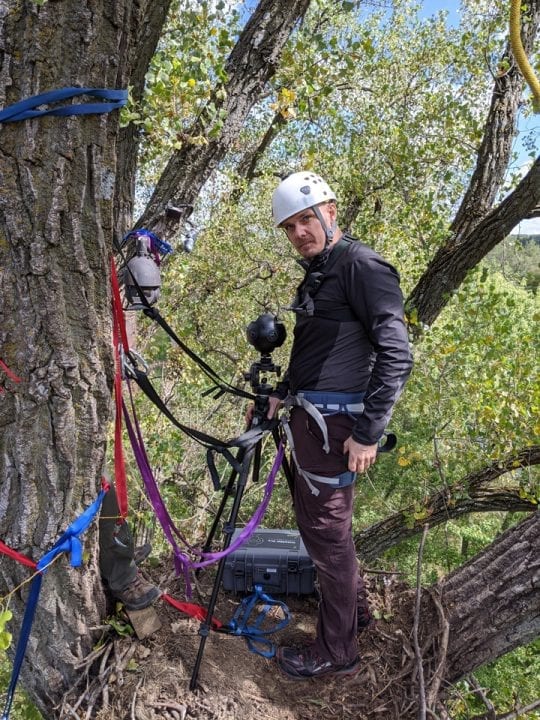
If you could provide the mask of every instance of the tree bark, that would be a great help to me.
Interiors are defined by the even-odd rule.
[[[461,204],[451,225],[449,239],[437,252],[408,298],[406,306],[413,325],[418,324],[431,325],[472,268],[492,249],[523,219],[529,216],[540,202],[540,157],[515,190],[497,208],[490,210],[501,187],[510,158],[512,142],[516,131],[517,114],[522,95],[524,81],[508,47],[500,62],[500,68],[510,68],[500,72],[496,78],[475,170]],[[522,42],[526,53],[532,52],[540,21],[540,0],[530,0],[522,30]]]
[[[133,19],[129,32],[132,57],[128,60],[129,76],[126,82],[131,89],[131,97],[136,103],[142,99],[145,85],[145,76],[159,39],[171,5],[172,0],[146,0],[141,6],[140,16]],[[117,148],[118,165],[116,182],[114,207],[115,215],[115,243],[120,246],[124,234],[133,226],[133,209],[138,156],[140,141],[140,130],[134,123],[130,123],[120,130]]]
[[[96,498],[103,466],[111,403],[112,369],[109,275],[117,156],[118,112],[70,117],[46,117],[3,125],[0,134],[0,295],[0,357],[23,381],[19,384],[8,383],[0,401],[0,537],[10,546],[38,561],[80,512]],[[135,55],[130,29],[140,21],[141,4],[125,0],[94,1],[62,0],[37,6],[33,1],[0,2],[0,103],[7,105],[48,90],[72,86],[125,88],[130,74],[129,59]],[[23,683],[46,718],[75,677],[74,664],[86,655],[95,638],[87,629],[97,624],[105,605],[98,574],[95,524],[85,538],[90,559],[83,572],[71,568],[65,556],[47,571],[23,670]],[[28,569],[3,556],[0,562],[0,593],[3,597],[30,576]],[[16,624],[19,628],[30,586],[25,585],[9,598]]]
[[[484,552],[445,578],[439,586],[450,629],[445,678],[451,683],[455,683],[480,666],[492,661],[518,647],[531,641],[540,635],[540,512],[535,514],[502,535]]]
[[[425,704],[430,716],[447,717],[443,704],[449,687],[485,663],[491,662],[514,649],[535,639],[540,632],[540,514],[536,513],[500,536],[480,554],[433,586],[423,589],[418,608],[412,591],[402,592],[399,598],[401,627],[391,635],[383,634],[386,646],[379,649],[389,657],[402,657],[401,662],[393,663],[393,676],[385,678],[384,706],[395,709],[385,715],[406,720],[417,720],[420,707]],[[420,658],[414,656],[408,639],[415,617],[419,628]],[[371,702],[366,709],[366,716],[370,720],[380,716],[382,709]],[[425,682],[425,693],[421,694],[418,681],[420,661]],[[375,683],[373,698],[380,698],[382,691],[379,684]]]
[[[249,112],[270,78],[274,75],[281,52],[295,24],[305,13],[311,0],[261,0],[242,33],[228,60],[227,69],[230,78],[220,93],[214,95],[213,103],[220,113],[221,118],[202,116],[187,134],[187,139],[183,147],[171,157],[142,216],[137,222],[137,227],[146,226],[164,239],[171,239],[177,231],[179,223],[191,214],[193,205],[203,185],[223,158],[242,127]],[[202,146],[190,144],[189,137],[205,136],[208,143]],[[165,213],[169,201],[182,208],[180,213],[172,215]],[[209,130],[218,122],[223,123],[215,137],[209,137]],[[221,99],[224,90],[225,99]]]
[[[406,301],[407,312],[412,319],[413,326],[418,323],[431,326],[470,271],[499,243],[506,238],[511,231],[522,219],[526,218],[540,201],[540,156],[517,187],[502,203],[479,222],[465,239],[458,246],[451,241],[437,251],[433,259]]]

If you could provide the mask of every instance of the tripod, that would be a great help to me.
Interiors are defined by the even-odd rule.
[[[234,496],[228,518],[223,528],[224,536],[223,551],[230,545],[242,499],[251,469],[253,482],[259,480],[262,448],[262,437],[252,447],[239,449],[237,459],[241,471],[233,469],[228,480],[221,503],[202,551],[209,552],[215,535],[229,498]],[[275,373],[278,377],[281,369],[272,362],[270,354],[263,352],[259,361],[252,364],[249,373],[244,374],[245,379],[249,380],[255,395],[255,402],[251,428],[267,425],[271,431],[277,448],[280,441],[278,430],[275,422],[269,421],[266,415],[268,404],[268,398],[274,388],[267,382],[266,374]],[[226,557],[222,557],[219,562],[211,596],[208,604],[206,619],[202,621],[199,630],[200,644],[190,683],[190,690],[196,690],[197,680],[206,641],[211,628],[211,622],[225,568]],[[282,465],[290,490],[293,486],[293,477],[288,461],[284,457]]]

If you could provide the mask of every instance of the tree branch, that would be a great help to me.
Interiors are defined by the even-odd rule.
[[[493,717],[496,720],[514,720],[523,715],[527,714],[540,707],[540,699],[538,699],[525,706],[518,706],[513,710],[503,714],[497,715],[490,715],[489,709],[487,714],[477,715],[470,718],[470,720],[492,720]]]
[[[406,303],[409,315],[415,314],[418,323],[431,325],[470,270],[523,219],[529,215],[540,202],[540,187],[538,161],[513,193],[495,210],[489,213],[496,196],[500,190],[509,161],[523,86],[523,78],[514,62],[508,46],[501,60],[501,68],[510,64],[510,69],[496,78],[475,170],[461,204],[451,225],[449,240],[438,251],[410,295]],[[532,50],[540,21],[540,1],[530,0],[529,19],[522,28],[522,40],[526,53]]]
[[[413,640],[418,676],[419,709],[418,716],[418,720],[426,720],[426,705],[425,684],[422,654],[418,638],[420,619],[420,612],[422,591],[421,584],[421,573],[424,547],[430,525],[426,524],[423,527],[423,532],[419,547],[417,559],[416,580],[416,587],[415,606],[413,628]]]
[[[455,485],[438,491],[428,498],[424,505],[431,528],[450,519],[460,517],[475,512],[488,512],[496,510],[534,512],[538,509],[538,505],[521,497],[518,488],[491,489],[486,486],[498,478],[521,467],[527,467],[540,464],[540,446],[532,446],[468,475]],[[426,518],[411,524],[410,520],[414,508],[408,507],[363,530],[355,536],[355,544],[362,559],[367,562],[372,562],[388,549],[421,532]],[[456,499],[452,498],[452,491],[459,492],[462,497]]]
[[[214,171],[236,137],[254,103],[258,100],[267,82],[274,74],[284,46],[297,21],[302,18],[310,4],[310,0],[261,0],[247,24],[229,58],[227,65],[229,79],[223,88],[218,88],[207,107],[215,106],[216,112],[213,117],[203,115],[185,136],[203,136],[207,144],[199,147],[186,141],[181,149],[172,156],[160,178],[150,201],[136,225],[147,227],[165,239],[171,239],[177,230],[179,224],[191,214],[193,205],[204,183]],[[187,205],[181,212],[166,215],[166,206],[172,200],[177,205]],[[209,137],[209,130],[215,131],[215,137]]]
[[[540,155],[532,167],[513,192],[508,195],[501,203],[480,221],[476,223],[468,236],[459,244],[450,241],[436,253],[428,268],[410,295],[406,303],[409,314],[414,307],[417,312],[417,318],[420,323],[431,325],[447,303],[452,294],[461,284],[469,271],[475,267],[494,247],[502,241],[521,220],[529,216],[540,202]]]

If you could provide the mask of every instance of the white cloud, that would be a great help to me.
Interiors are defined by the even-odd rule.
[[[533,219],[523,220],[512,230],[511,234],[516,235],[516,234],[527,235],[540,235],[540,218],[535,218]]]

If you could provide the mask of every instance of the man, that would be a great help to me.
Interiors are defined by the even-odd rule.
[[[363,583],[360,577],[352,535],[353,491],[356,474],[366,472],[375,462],[379,444],[412,365],[397,271],[370,248],[342,233],[337,224],[336,196],[326,182],[313,172],[297,172],[283,180],[272,195],[273,220],[303,258],[306,274],[291,308],[297,315],[289,366],[284,380],[269,399],[268,417],[272,417],[282,402],[293,409],[286,427],[293,459],[295,512],[299,530],[316,568],[321,593],[315,642],[304,648],[280,647],[277,654],[278,666],[288,677],[299,680],[324,676],[354,674],[360,667],[356,634],[370,619]]]

